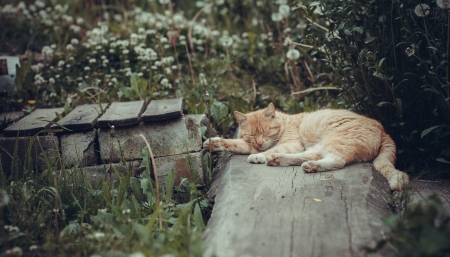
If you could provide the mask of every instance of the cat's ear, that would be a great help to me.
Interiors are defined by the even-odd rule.
[[[237,111],[236,112],[235,110],[234,115],[238,123],[241,124],[246,121],[247,121],[247,117],[243,114]]]
[[[270,103],[266,109],[265,114],[265,116],[271,118],[275,118],[275,108],[273,104],[274,103]]]

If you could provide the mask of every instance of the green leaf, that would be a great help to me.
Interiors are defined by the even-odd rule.
[[[173,189],[174,185],[175,175],[174,169],[170,169],[172,170],[169,172],[165,182],[166,184],[165,193],[165,198],[166,202],[170,202],[172,197]]]
[[[119,210],[119,208],[124,200],[125,198],[125,194],[129,185],[130,181],[131,175],[130,173],[127,173],[122,179],[119,185],[117,199],[116,206]]]
[[[139,93],[139,89],[138,84],[139,76],[135,73],[133,73],[130,78],[131,90],[136,93]]]
[[[363,29],[360,27],[355,27],[351,30],[354,31],[355,31],[359,33],[359,34],[363,34]]]
[[[364,43],[367,44],[375,40],[377,38],[375,37],[370,37],[365,39],[364,38]]]
[[[202,215],[200,207],[198,203],[196,203],[194,207],[194,213],[193,217],[195,225],[200,228],[201,231],[203,231],[205,227],[205,226]]]
[[[421,138],[422,138],[435,129],[442,126],[443,125],[437,125],[439,126],[434,126],[427,129],[423,130],[421,134]]]
[[[445,163],[450,164],[450,162],[446,160],[443,158],[440,158],[436,159],[436,161]]]

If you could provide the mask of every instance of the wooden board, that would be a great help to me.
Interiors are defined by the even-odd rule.
[[[76,131],[79,130],[85,130],[93,128],[96,125],[98,117],[102,116],[101,115],[101,107],[97,104],[93,104],[89,105],[83,105],[77,107],[57,123],[60,125],[70,130]],[[106,103],[101,105],[104,111],[108,105]],[[51,127],[54,128],[60,128],[56,124]]]
[[[144,100],[139,101],[127,102],[118,102],[112,103],[105,113],[98,119],[97,124],[98,127],[103,127],[108,128],[113,125],[117,127],[126,126],[136,124],[140,121],[144,106]]]
[[[391,200],[391,194],[387,181],[368,164],[355,164],[336,171],[311,174],[305,174],[300,167],[269,167],[264,165],[250,164],[246,161],[247,156],[234,155],[221,163],[209,193],[210,198],[216,202],[204,236],[205,256],[349,256],[367,256],[362,247],[373,246],[382,237],[381,233],[384,229],[381,221],[393,213],[388,204]]]
[[[162,120],[173,119],[181,117],[183,112],[183,98],[176,98],[174,99],[156,100],[152,100],[146,110],[142,115],[142,121],[157,121]]]
[[[433,180],[435,181],[427,180],[413,180],[410,185],[411,188],[410,192],[411,202],[414,203],[418,202],[427,198],[434,194],[436,194],[442,201],[444,209],[450,214],[450,181],[442,180]]]
[[[3,132],[5,136],[13,137],[18,135],[21,136],[32,136],[41,131],[50,127],[49,121],[55,121],[57,117],[56,113],[62,114],[64,110],[61,108],[53,108],[49,109],[37,109],[31,113],[15,123],[8,127]]]

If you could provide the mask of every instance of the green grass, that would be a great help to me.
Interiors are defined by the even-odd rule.
[[[164,183],[156,184],[151,175],[153,172],[147,149],[142,152],[144,172],[139,176],[132,176],[132,171],[125,165],[111,170],[112,174],[105,173],[96,183],[91,184],[90,174],[80,167],[62,168],[55,161],[40,173],[35,166],[23,166],[24,170],[17,174],[11,173],[6,178],[2,171],[2,186],[0,198],[1,231],[0,236],[2,255],[9,256],[7,251],[20,251],[26,256],[127,256],[133,253],[143,253],[139,256],[160,256],[171,253],[175,256],[200,256],[202,252],[201,236],[205,226],[204,217],[208,216],[211,207],[199,187],[188,178],[182,179],[179,185],[174,185],[175,176],[173,169],[168,175]],[[187,202],[177,202],[173,200],[173,192],[186,195]],[[17,156],[13,156],[16,162],[23,162]],[[44,151],[41,157],[45,159],[49,158]],[[159,187],[159,195],[155,190]],[[111,175],[116,182],[110,179]]]

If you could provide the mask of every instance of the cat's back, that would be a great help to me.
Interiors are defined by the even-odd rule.
[[[376,130],[383,130],[382,125],[377,121],[350,111],[342,109],[325,109],[304,114],[301,124],[300,129],[308,133],[324,133],[330,130],[337,129],[337,128],[344,129],[362,128],[363,127],[372,128]]]

